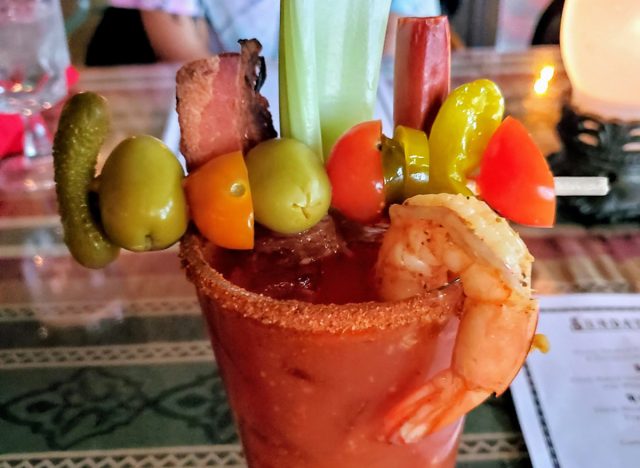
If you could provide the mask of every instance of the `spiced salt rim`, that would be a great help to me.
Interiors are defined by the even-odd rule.
[[[251,292],[229,281],[209,263],[207,251],[218,248],[211,244],[198,233],[190,230],[183,237],[180,244],[180,256],[182,265],[189,280],[196,285],[198,293],[219,306],[220,313],[237,313],[246,318],[252,318],[266,325],[306,332],[320,332],[331,333],[360,332],[375,329],[386,330],[414,324],[441,326],[461,309],[463,298],[462,288],[458,281],[401,301],[379,302],[374,301],[342,304],[318,304],[291,299],[283,300]]]

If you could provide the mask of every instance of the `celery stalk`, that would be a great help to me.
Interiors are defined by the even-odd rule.
[[[320,156],[322,155],[322,147],[316,78],[315,43],[314,37],[315,23],[313,11],[315,0],[282,0],[280,15],[279,58],[279,85],[280,131],[282,136],[296,139],[304,143]]]
[[[334,143],[344,132],[357,123],[372,119],[376,96],[385,33],[391,0],[281,0],[279,83],[280,91],[280,126],[282,136],[296,139],[305,143],[326,159]]]

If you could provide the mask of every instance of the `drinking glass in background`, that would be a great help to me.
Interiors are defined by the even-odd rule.
[[[65,96],[67,91],[66,70],[70,62],[65,30],[59,0],[0,0],[0,87],[0,113],[20,115],[24,126],[23,149],[21,154],[11,156],[0,162],[0,191],[9,193],[41,190],[54,187],[50,135],[39,117],[41,111],[52,107]]]

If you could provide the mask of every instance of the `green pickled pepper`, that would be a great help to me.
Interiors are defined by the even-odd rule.
[[[440,109],[433,124],[429,138],[430,156],[430,168],[429,181],[427,189],[429,193],[458,193],[468,196],[473,194],[467,186],[467,177],[478,168],[481,158],[490,138],[501,123],[504,113],[504,99],[497,85],[490,80],[481,79],[460,86],[450,93]]]
[[[404,201],[405,159],[404,152],[402,146],[394,139],[382,135],[381,146],[384,181],[385,201],[388,203],[398,203]]]
[[[423,131],[404,126],[398,125],[394,132],[394,139],[401,145],[404,154],[405,176],[403,191],[405,199],[415,195],[427,193],[428,182],[429,178],[429,165],[430,153],[428,139],[426,135]]]

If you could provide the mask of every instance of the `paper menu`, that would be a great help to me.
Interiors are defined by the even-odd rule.
[[[580,294],[575,295],[549,296],[540,298],[541,310],[538,330],[549,338],[551,349],[548,354],[533,352],[511,387],[520,423],[534,468],[640,467],[640,294],[612,294],[606,295]]]

